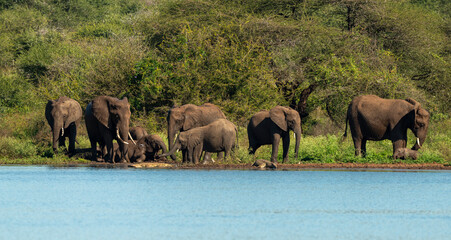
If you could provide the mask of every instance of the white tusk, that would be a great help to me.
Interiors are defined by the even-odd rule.
[[[416,141],[419,147],[421,148],[421,146],[419,138],[417,138]]]
[[[176,152],[179,152],[179,149],[177,149]]]
[[[132,137],[129,131],[128,134],[131,140],[134,144],[135,146],[136,144],[136,143]]]
[[[296,134],[297,133],[293,132],[293,135],[296,140]]]
[[[62,129],[62,133],[61,135],[63,138],[64,134],[64,127],[62,127],[61,131]]]
[[[119,130],[117,130],[117,138],[124,144],[128,145],[129,143],[122,140],[119,134]]]

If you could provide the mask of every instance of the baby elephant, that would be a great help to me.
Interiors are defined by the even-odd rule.
[[[220,152],[224,151],[224,160],[228,156],[235,144],[237,128],[233,123],[225,119],[218,119],[208,125],[191,129],[180,133],[175,141],[175,145],[173,147],[168,153],[160,155],[160,157],[173,155],[176,150],[182,149],[183,162],[190,162],[198,164],[202,151],[209,152]]]
[[[404,159],[411,158],[415,160],[418,158],[418,151],[406,148],[400,148],[396,150],[393,156],[394,159]]]
[[[147,135],[138,139],[137,144],[141,144],[145,146],[145,150],[146,160],[156,160],[156,155],[161,149],[163,154],[167,152],[167,148],[164,142],[160,136],[156,134],[152,134],[154,135]]]
[[[130,139],[129,141],[127,154],[130,161],[131,162],[141,162],[145,161],[146,157],[145,152],[145,148],[144,144],[133,143]],[[122,153],[119,148],[119,144],[115,143],[113,145],[113,164],[115,161],[115,159],[124,159],[126,158],[122,158]]]
[[[273,169],[277,168],[277,165],[274,163],[270,161],[261,159],[257,159],[252,166],[258,167],[263,169],[264,168],[269,168]]]
[[[135,127],[130,127],[129,131],[132,138],[136,141],[145,136],[149,134],[147,132],[143,127],[137,126]]]

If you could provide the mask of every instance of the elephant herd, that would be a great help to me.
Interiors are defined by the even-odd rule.
[[[211,153],[218,153],[218,158],[226,158],[237,144],[237,127],[227,119],[223,112],[215,104],[207,103],[199,106],[191,104],[171,108],[168,112],[167,118],[168,128],[168,150],[162,138],[155,134],[149,135],[146,130],[140,127],[130,127],[130,105],[127,98],[119,99],[108,96],[97,96],[87,106],[85,112],[85,119],[86,127],[91,146],[92,161],[97,161],[99,155],[100,161],[117,162],[141,162],[169,156],[175,161],[175,151],[181,150],[183,163],[198,163],[204,153],[204,162],[211,160]],[[393,158],[416,158],[418,149],[422,146],[426,138],[429,121],[429,113],[417,102],[410,98],[404,100],[398,99],[383,99],[373,95],[362,95],[354,98],[349,105],[346,118],[345,138],[347,134],[347,128],[349,124],[355,148],[355,156],[366,155],[366,144],[367,140],[377,141],[387,139],[391,140],[393,144]],[[283,163],[288,162],[288,151],[290,144],[290,129],[295,135],[295,158],[298,159],[301,134],[301,119],[297,111],[288,107],[276,106],[271,109],[257,112],[250,118],[247,128],[249,144],[249,153],[253,155],[260,146],[272,144],[271,163],[277,163],[278,148],[281,138],[283,147]],[[69,154],[74,155],[77,130],[82,117],[82,110],[80,104],[76,101],[64,96],[55,101],[49,100],[46,106],[45,115],[52,130],[53,140],[53,151],[59,146],[65,146],[65,139],[69,138]],[[411,130],[417,138],[415,145],[410,149],[406,149],[407,137],[407,129]]]

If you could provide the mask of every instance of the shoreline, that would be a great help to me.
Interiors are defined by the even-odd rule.
[[[35,165],[31,164],[0,164],[0,166],[48,166],[57,168],[74,167],[110,168],[127,169],[170,169],[181,170],[185,169],[192,170],[273,170],[277,171],[292,170],[372,170],[451,170],[451,165],[446,164],[434,163],[411,164],[399,163],[384,164],[362,163],[311,163],[289,164],[277,164],[277,169],[261,168],[252,166],[252,163],[231,164],[200,164],[196,165],[192,164],[186,164],[162,162],[127,163],[118,163],[114,164],[110,163],[103,163],[97,162],[95,163],[75,163],[53,164],[39,164]]]

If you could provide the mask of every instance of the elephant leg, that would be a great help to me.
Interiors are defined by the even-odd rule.
[[[361,152],[362,140],[358,138],[353,138],[353,140],[355,148],[355,156],[360,156],[361,154]]]
[[[211,156],[212,153],[208,152],[205,151],[204,157],[204,161],[202,162],[206,163],[204,162],[208,162],[212,161],[212,157]]]
[[[283,143],[282,141],[283,147],[283,163],[286,163],[288,159],[288,152],[290,144],[290,138],[289,134],[285,134],[287,135],[283,136]]]
[[[184,163],[188,162],[187,150],[182,150],[182,163]]]
[[[203,147],[202,144],[200,144],[194,148],[193,156],[194,160],[193,158],[195,164],[198,164],[201,156]]]
[[[218,153],[217,154],[217,160],[219,161],[223,159],[224,157],[224,152],[220,152]]]
[[[277,163],[278,151],[280,140],[281,136],[277,133],[273,133],[275,134],[272,134],[272,151],[271,162],[273,162]]]
[[[189,163],[193,163],[194,161],[193,162],[193,157],[194,149],[189,149],[191,150],[187,150],[187,162]]]
[[[105,161],[110,161],[114,163],[115,163],[115,161],[112,156],[113,156],[113,145],[112,141],[110,141],[105,143],[106,147],[106,150]],[[123,157],[122,155],[121,157]]]
[[[407,136],[405,139],[401,139],[394,141],[392,141],[393,145],[393,155],[395,154],[396,150],[402,148],[406,148],[407,142]]]
[[[261,145],[259,144],[254,144],[256,145],[251,145],[248,149],[248,153],[251,154],[255,154],[255,153],[260,146],[261,148]]]
[[[97,149],[96,145],[97,145],[96,141],[92,139],[90,139],[91,147],[91,160],[93,161],[97,161]]]
[[[366,147],[367,141],[367,139],[363,139],[361,143],[361,150],[363,157],[366,157],[367,155]]]
[[[70,155],[76,154],[75,153],[75,147],[76,137],[77,131],[75,123],[70,126],[69,133],[69,151]]]
[[[231,148],[225,148],[224,151],[224,160],[223,161],[225,162],[230,154],[231,150]]]

